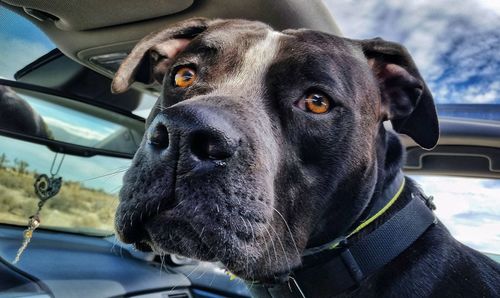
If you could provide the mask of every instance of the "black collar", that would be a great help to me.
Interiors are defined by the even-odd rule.
[[[431,210],[431,202],[421,193],[412,194],[411,201],[384,223],[368,234],[356,241],[351,243],[349,237],[371,222],[388,209],[401,193],[404,185],[404,176],[398,175],[388,189],[395,190],[394,185],[398,185],[396,193],[392,192],[384,207],[375,212],[370,212],[371,216],[350,234],[324,245],[306,250],[302,259],[302,266],[294,271],[279,282],[267,284],[248,282],[247,285],[253,297],[278,298],[289,298],[330,297],[356,287],[359,283],[395,258],[420,237],[429,227],[438,221]],[[398,177],[403,177],[400,182]]]

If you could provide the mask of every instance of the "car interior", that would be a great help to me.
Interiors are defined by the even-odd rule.
[[[227,273],[221,265],[197,261],[175,255],[162,256],[138,251],[118,241],[113,234],[112,219],[123,172],[128,167],[144,133],[144,122],[159,93],[160,85],[140,79],[124,94],[112,94],[110,88],[111,80],[118,67],[137,41],[151,32],[191,17],[222,18],[239,18],[262,21],[279,30],[290,28],[309,28],[337,35],[342,35],[330,10],[323,1],[282,0],[276,1],[254,0],[193,0],[149,1],[115,0],[104,1],[24,0],[0,0],[0,11],[35,25],[56,47],[19,68],[11,78],[0,77],[0,84],[31,105],[46,122],[51,137],[42,137],[0,127],[0,297],[250,297],[244,282]],[[453,185],[454,177],[486,180],[495,185],[493,193],[499,194],[500,164],[500,104],[458,104],[438,102],[437,108],[440,122],[440,137],[438,145],[433,150],[423,150],[406,135],[400,135],[407,150],[405,173],[429,181],[452,181],[448,185]],[[37,210],[37,198],[31,193],[21,200],[14,196],[24,187],[31,188],[36,179],[31,176],[44,173],[65,178],[59,197],[48,199],[41,213],[41,226],[35,232],[19,262],[12,262],[21,244],[28,217]],[[64,131],[56,126],[63,121],[73,121],[73,125]],[[500,262],[500,251],[483,251]],[[74,194],[75,207],[61,200]],[[81,212],[96,213],[99,217],[88,215]],[[62,225],[57,218],[63,218],[67,221]],[[60,113],[74,117],[68,120]],[[24,155],[29,164],[23,166]],[[83,131],[87,138],[79,137]]]

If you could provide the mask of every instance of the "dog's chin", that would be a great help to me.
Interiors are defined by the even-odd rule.
[[[182,220],[169,218],[165,216],[160,215],[145,223],[146,238],[146,242],[153,251],[158,254],[176,254],[195,259],[206,261],[216,261],[216,252],[203,241],[204,232],[203,228],[200,230],[189,222]]]
[[[264,237],[254,236],[226,229],[221,226],[197,223],[183,219],[173,218],[167,215],[158,215],[144,224],[145,233],[142,238],[134,243],[137,249],[143,251],[153,251],[158,255],[171,254],[176,254],[202,261],[219,261],[231,272],[244,279],[252,280],[267,275],[271,275],[270,270],[277,269],[267,266],[268,254],[261,249],[266,246]],[[257,225],[251,228],[256,232],[261,231],[265,227]]]

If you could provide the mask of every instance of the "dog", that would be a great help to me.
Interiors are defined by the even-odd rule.
[[[28,102],[21,98],[10,88],[6,86],[0,85],[0,128],[7,131],[20,133],[41,138],[49,138],[50,134],[48,127],[43,119],[31,106]]]
[[[161,94],[146,122],[147,132],[123,180],[115,227],[120,239],[142,250],[151,249],[160,254],[173,253],[201,260],[222,262],[229,271],[249,282],[253,295],[265,297],[500,297],[500,266],[492,260],[455,240],[430,210],[432,203],[411,179],[402,177],[404,150],[395,132],[406,134],[423,148],[431,149],[438,143],[439,129],[433,98],[407,50],[401,45],[380,39],[354,40],[307,29],[276,31],[264,23],[252,21],[193,18],[150,34],[139,42],[120,66],[112,83],[113,93],[124,92],[140,76],[148,83],[162,83]],[[383,123],[391,123],[393,129],[386,129]]]

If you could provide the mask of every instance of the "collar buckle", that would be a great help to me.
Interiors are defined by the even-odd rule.
[[[364,276],[362,270],[349,249],[347,239],[345,239],[340,242],[338,247],[340,251],[340,258],[342,262],[355,284],[357,285],[363,280]]]

